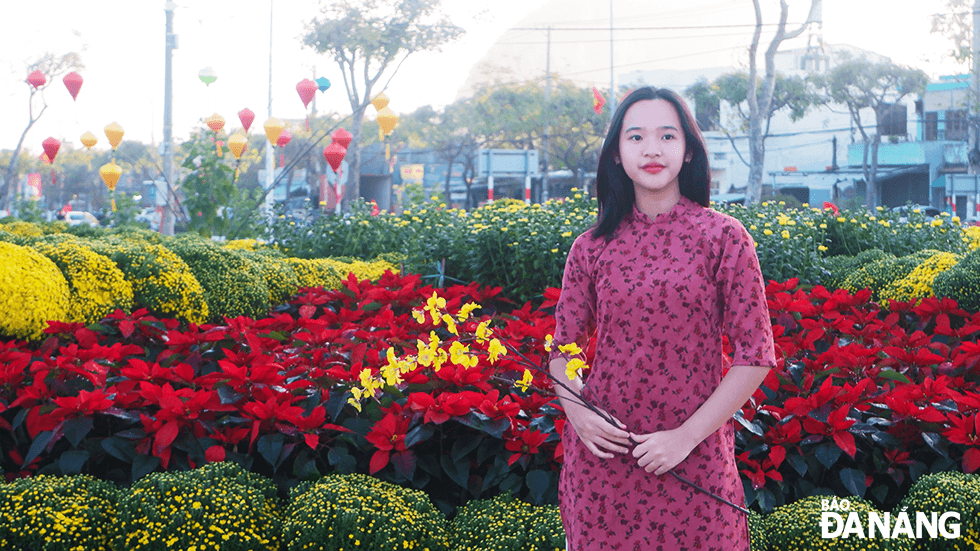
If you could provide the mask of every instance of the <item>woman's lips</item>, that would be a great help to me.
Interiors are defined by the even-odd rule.
[[[657,174],[662,171],[666,166],[659,164],[652,163],[643,166],[642,169],[647,172],[653,174]]]

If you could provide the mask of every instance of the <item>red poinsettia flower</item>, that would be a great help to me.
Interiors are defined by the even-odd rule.
[[[372,427],[371,431],[365,437],[377,450],[372,456],[369,467],[370,474],[375,474],[386,466],[392,453],[398,453],[407,451],[405,444],[405,437],[411,423],[410,419],[401,414],[400,409],[397,413],[392,411],[388,413]]]
[[[535,429],[533,430],[521,429],[513,432],[505,442],[505,448],[509,451],[514,452],[508,460],[508,465],[512,465],[523,457],[533,455],[539,453],[539,447],[547,440],[547,435]]]

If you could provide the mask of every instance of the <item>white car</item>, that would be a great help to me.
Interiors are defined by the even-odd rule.
[[[65,220],[68,222],[69,226],[75,226],[83,224],[86,224],[92,227],[98,227],[101,225],[97,218],[91,213],[83,211],[70,211],[65,216]]]

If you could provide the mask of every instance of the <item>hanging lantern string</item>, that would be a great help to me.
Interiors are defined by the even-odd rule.
[[[336,129],[340,127],[340,123],[338,122],[318,136],[311,136],[310,141],[293,158],[274,179],[272,185],[264,191],[250,211],[254,211],[264,203],[266,197],[271,191],[290,171],[293,167],[297,164],[325,138],[330,136]],[[250,218],[250,216],[244,216],[241,223],[230,235],[227,239],[232,240],[236,238],[242,230]],[[268,147],[276,147],[270,141]]]

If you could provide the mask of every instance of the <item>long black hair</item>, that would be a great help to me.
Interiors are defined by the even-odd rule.
[[[628,177],[622,165],[614,161],[619,154],[620,136],[626,112],[637,101],[661,99],[671,102],[679,116],[684,134],[687,152],[691,153],[691,160],[683,165],[678,176],[680,194],[705,207],[709,205],[711,174],[705,141],[693,115],[684,101],[673,91],[663,88],[644,87],[633,90],[622,101],[615,112],[599,158],[596,183],[598,206],[598,220],[592,231],[592,238],[605,236],[608,241],[624,217],[632,211],[635,201],[635,194],[632,180]]]

